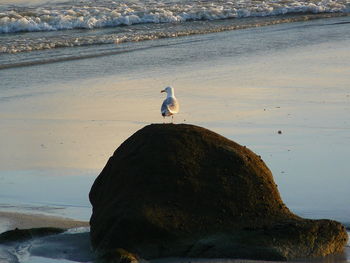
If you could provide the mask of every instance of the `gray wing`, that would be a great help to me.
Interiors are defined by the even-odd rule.
[[[170,97],[166,99],[165,99],[161,107],[161,112],[163,116],[168,116],[177,113],[179,110],[179,105],[178,101],[174,98]]]
[[[164,100],[161,107],[161,113],[163,116],[167,116],[168,112],[166,102],[166,100]]]

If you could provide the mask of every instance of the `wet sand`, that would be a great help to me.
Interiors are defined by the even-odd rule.
[[[175,87],[175,93],[180,102],[180,112],[175,118],[176,123],[189,123],[206,127],[250,148],[261,156],[273,173],[283,199],[288,206],[312,217],[333,217],[344,222],[350,222],[350,214],[345,201],[350,199],[348,188],[350,182],[348,160],[350,144],[349,135],[350,89],[350,49],[349,26],[342,20],[350,18],[337,18],[233,31],[174,39],[159,40],[158,47],[112,56],[4,70],[0,71],[2,82],[6,88],[2,90],[0,102],[0,168],[0,175],[17,174],[65,175],[69,169],[74,170],[73,174],[98,174],[114,151],[130,135],[147,124],[163,122],[160,112],[160,105],[164,98],[159,90],[169,85]],[[87,196],[89,188],[76,188]]]
[[[78,221],[66,218],[56,217],[52,216],[48,216],[37,214],[29,214],[10,212],[0,212],[0,233],[17,228],[22,229],[34,228],[43,227],[54,227],[66,229],[72,228],[83,227],[88,227],[90,222]]]
[[[12,251],[16,251],[20,248],[28,251],[27,257],[22,258],[23,262],[34,262],[39,263],[56,262],[68,260],[71,262],[93,262],[94,256],[90,248],[89,233],[84,230],[75,232],[57,235],[53,235],[42,238],[37,238],[19,247],[14,246]],[[48,227],[71,228],[84,227],[88,226],[88,222],[81,221],[77,221],[69,219],[39,215],[35,215],[10,212],[0,212],[0,233],[6,230],[17,228],[23,229],[39,227]],[[163,259],[157,259],[141,262],[162,263],[182,263],[186,262],[199,263],[266,263],[271,261],[236,259],[224,259],[178,258],[167,258]],[[346,263],[350,253],[350,248],[346,247],[343,253],[336,255],[331,255],[324,258],[301,260],[288,261],[291,263]],[[0,247],[0,256],[4,255],[4,247]],[[6,225],[7,221],[11,224]],[[276,263],[280,261],[274,261]]]
[[[15,186],[23,182],[28,174],[59,177],[65,174],[93,174],[97,176],[115,149],[134,132],[148,124],[163,121],[159,111],[163,98],[159,91],[167,85],[172,85],[180,102],[180,112],[175,118],[176,123],[190,123],[206,127],[248,147],[261,156],[272,172],[286,205],[299,215],[312,218],[329,218],[338,220],[345,224],[350,223],[350,216],[347,202],[350,198],[349,188],[350,182],[348,160],[350,145],[349,131],[350,93],[350,41],[349,26],[334,20],[279,25],[268,27],[170,40],[168,45],[112,56],[84,60],[5,70],[0,71],[1,81],[9,88],[2,91],[0,102],[0,180],[18,175],[11,183]],[[86,226],[88,222],[80,222],[56,218],[7,213],[0,213],[3,226],[21,228],[45,226],[67,227]],[[34,200],[26,200],[20,192],[34,190],[38,192],[50,185],[56,186],[57,181],[48,180],[43,184],[39,177],[30,189],[24,184],[20,191],[12,191],[1,197],[3,203],[11,203],[15,195],[15,201],[35,205],[46,198],[46,193]],[[79,191],[86,199],[91,185],[85,185],[75,182],[70,185],[72,195]],[[68,205],[71,199],[66,197],[63,202],[58,194],[51,203]],[[340,260],[323,262],[347,262],[349,255]],[[57,188],[56,192],[64,196],[64,188]]]
[[[0,103],[0,121],[1,125],[0,160],[1,174],[18,173],[40,173],[44,176],[54,174],[66,174],[69,168],[84,176],[86,169],[97,176],[116,148],[133,133],[147,124],[163,122],[160,112],[160,105],[164,98],[159,90],[169,85],[175,87],[175,93],[180,102],[180,112],[175,118],[176,123],[189,123],[206,127],[248,147],[261,156],[273,173],[284,201],[296,212],[301,211],[303,216],[334,218],[346,223],[350,221],[350,214],[345,201],[350,199],[349,187],[350,183],[348,160],[350,144],[349,135],[350,89],[350,49],[349,26],[343,20],[349,18],[338,18],[280,25],[174,39],[158,40],[165,45],[118,55],[0,71],[2,82],[6,84]],[[78,188],[87,195],[89,189]]]

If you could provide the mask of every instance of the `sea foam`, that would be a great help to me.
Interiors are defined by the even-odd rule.
[[[198,21],[183,23],[164,23],[140,24],[129,27],[128,26],[111,28],[104,28],[97,30],[81,30],[36,32],[21,34],[7,34],[0,38],[0,53],[6,53],[11,54],[31,51],[46,50],[68,47],[79,47],[88,49],[73,58],[85,58],[104,55],[109,55],[121,52],[117,47],[118,44],[129,42],[136,42],[166,38],[173,38],[198,34],[205,34],[224,31],[264,26],[323,18],[342,16],[342,14],[336,13],[324,13],[320,14],[311,14],[280,16],[271,16],[259,18],[236,19],[209,21]],[[2,63],[0,58],[0,69],[16,66],[22,66],[35,64],[57,62],[72,59],[71,55],[64,55],[68,52],[61,51],[60,56],[55,56],[51,57],[50,54],[40,54],[34,55],[34,60],[30,60],[24,59],[19,61],[13,60],[14,57],[3,58],[8,62]],[[113,44],[113,49],[101,47],[107,44]],[[95,47],[91,49],[88,47]]]
[[[304,0],[269,0],[265,1],[249,0],[232,1],[216,0],[178,0],[174,1],[160,0],[127,0],[123,2],[115,0],[70,0],[70,2],[45,4],[34,6],[0,6],[0,53],[15,53],[39,50],[47,50],[65,47],[72,47],[122,43],[192,35],[201,34],[290,22],[300,21],[329,16],[347,15],[350,11],[350,0],[316,0],[312,1]],[[13,62],[0,65],[0,68],[7,68]],[[14,64],[22,66],[23,62]],[[55,61],[56,57],[49,60]]]
[[[336,12],[349,12],[350,8],[350,0],[344,0],[337,1],[333,0],[322,0],[310,1],[292,0],[276,1],[272,0],[264,1],[236,1],[232,2],[228,1],[216,0],[208,2],[204,0],[194,1],[185,1],[183,0],[171,2],[163,0],[158,2],[148,1],[139,2],[101,1],[97,2],[84,0],[80,2],[74,2],[57,5],[45,5],[33,7],[11,7],[3,8],[0,12],[0,33],[22,32],[29,31],[49,31],[73,29],[89,29],[148,23],[167,23],[191,21],[204,20],[216,20],[234,18],[282,15],[290,13],[313,13]]]

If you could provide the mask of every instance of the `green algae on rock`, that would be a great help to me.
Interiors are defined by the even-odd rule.
[[[291,212],[282,201],[271,172],[260,157],[247,148],[211,131],[197,126],[181,124],[151,124],[138,131],[124,142],[114,153],[94,183],[89,195],[93,208],[93,213],[90,220],[92,246],[102,258],[106,255],[114,255],[114,262],[125,261],[125,254],[117,251],[127,251],[131,262],[140,257],[147,259],[166,257],[184,257],[239,258],[273,260],[285,260],[304,257],[316,257],[341,252],[348,239],[345,229],[340,223],[329,220],[312,220],[300,218]]]

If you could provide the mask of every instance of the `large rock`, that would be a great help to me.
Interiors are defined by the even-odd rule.
[[[314,257],[340,252],[346,243],[347,237],[345,229],[340,223],[329,220],[311,220],[303,219],[291,213],[282,201],[270,171],[260,157],[245,147],[206,129],[192,125],[152,124],[141,129],[124,142],[114,153],[94,183],[89,196],[93,207],[93,213],[90,221],[92,246],[102,256],[113,258],[117,263],[119,257],[136,262],[138,256],[145,259],[165,257],[217,257],[285,260],[300,257]]]

